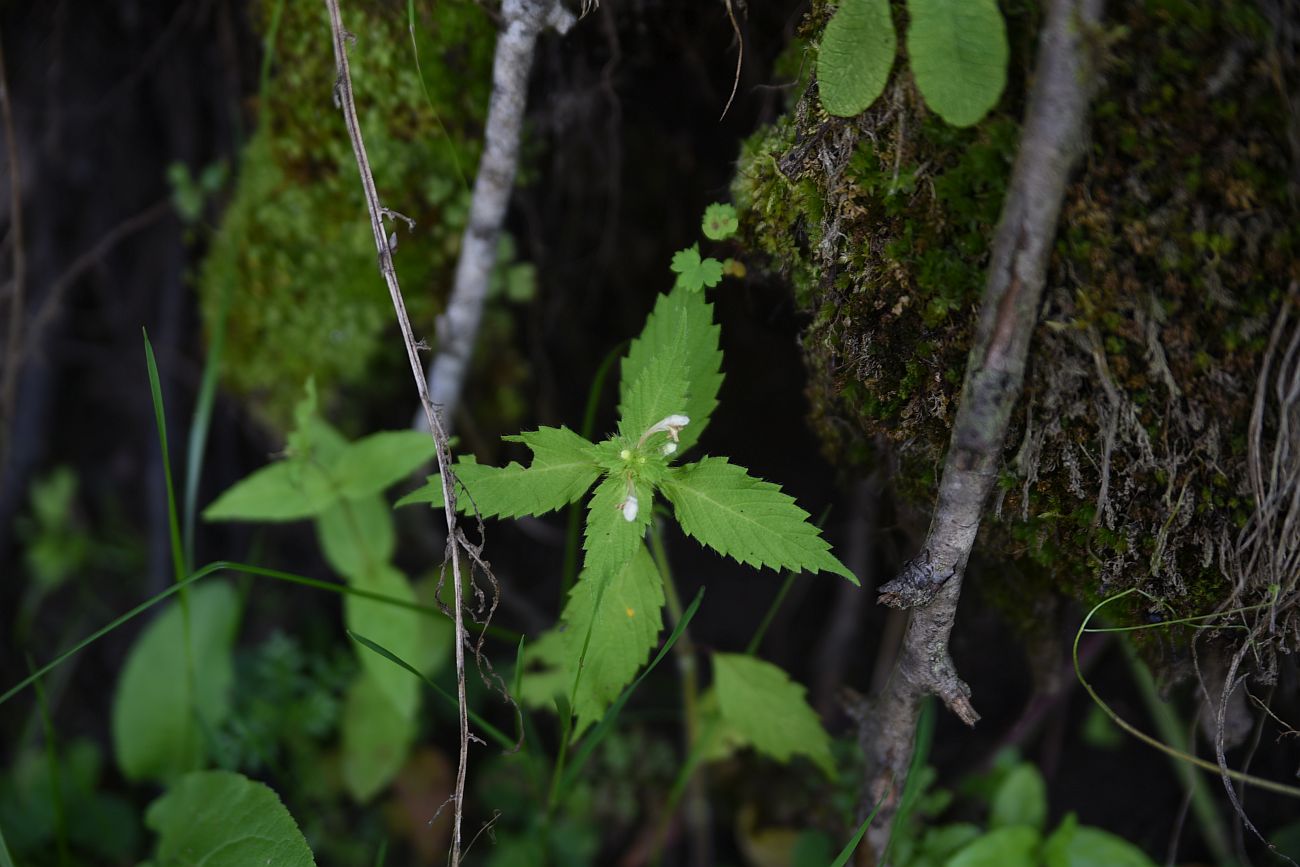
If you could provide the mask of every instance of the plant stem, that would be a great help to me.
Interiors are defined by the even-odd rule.
[[[683,630],[674,650],[681,676],[684,723],[684,752],[688,757],[693,755],[700,741],[699,688],[695,649],[688,630]],[[709,831],[710,819],[708,802],[705,793],[705,778],[698,762],[690,771],[685,812],[688,831],[691,839],[692,861],[699,867],[705,867],[712,863]],[[658,521],[651,523],[650,541],[652,554],[662,577],[667,607],[674,626],[682,619],[683,609],[672,575]]]

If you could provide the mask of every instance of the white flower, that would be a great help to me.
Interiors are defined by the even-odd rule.
[[[638,499],[635,494],[630,493],[621,506],[622,514],[626,521],[631,522],[635,521],[638,511],[639,504]]]
[[[664,456],[673,454],[678,449],[678,443],[674,441],[670,441],[664,445],[661,451]]]
[[[681,429],[691,422],[685,414],[674,414],[666,417],[650,427],[643,433],[637,445],[644,444],[647,439],[656,432],[666,432],[674,445],[678,440]],[[667,449],[663,454],[672,454]]]

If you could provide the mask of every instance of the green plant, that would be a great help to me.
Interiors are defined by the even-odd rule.
[[[1005,24],[995,0],[907,0],[907,53],[915,82],[928,106],[950,124],[961,127],[977,123],[996,105],[1005,86],[1008,60],[1008,44]],[[887,83],[897,48],[889,0],[844,0],[826,26],[819,53],[817,69],[822,106],[832,115],[851,117],[867,109],[881,95]]]
[[[700,255],[697,244],[672,257],[677,280],[672,292],[660,296],[643,329],[622,360],[618,431],[599,444],[563,427],[538,429],[507,439],[527,445],[533,456],[530,465],[486,466],[464,457],[456,465],[459,511],[484,517],[537,516],[569,506],[595,486],[587,507],[584,567],[560,618],[564,625],[531,644],[525,660],[537,667],[524,682],[524,699],[535,705],[550,705],[557,694],[564,696],[575,718],[574,738],[599,718],[647,660],[662,627],[661,609],[675,596],[663,559],[652,557],[643,539],[651,528],[656,494],[666,499],[681,530],[704,545],[743,564],[796,571],[829,571],[856,582],[791,497],[721,457],[706,456],[682,466],[675,461],[696,444],[717,404],[722,356],[712,309],[701,289],[721,281],[722,263]],[[781,760],[800,751],[831,771],[824,731],[802,699],[802,690],[766,662],[715,656],[720,711],[745,741]],[[735,213],[717,204],[707,212],[701,229],[722,241],[735,232]],[[441,479],[434,475],[427,484],[398,503],[443,506]]]
[[[896,867],[1090,867],[1154,867],[1154,863],[1136,846],[1099,828],[1080,825],[1072,812],[1047,834],[1048,807],[1045,782],[1035,765],[1018,760],[1013,752],[1001,755],[990,773],[970,779],[962,787],[986,810],[986,823],[962,822],[939,824],[934,821],[948,809],[954,798],[953,792],[931,788],[936,777],[932,768],[923,769],[916,806],[910,820],[897,823],[891,843],[892,863]]]

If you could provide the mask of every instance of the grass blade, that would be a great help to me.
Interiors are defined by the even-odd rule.
[[[13,859],[8,850],[2,828],[0,828],[0,867],[15,867]]]
[[[854,835],[832,863],[830,867],[846,867],[880,808],[883,803],[883,797],[860,825]]]
[[[142,329],[153,405],[161,450],[168,505],[168,514],[175,581],[181,582],[186,574],[184,555],[176,505],[175,492],[171,469],[160,379],[153,350],[146,331]]]
[[[223,570],[259,577],[264,577],[341,595],[355,596],[411,610],[432,617],[448,617],[440,609],[344,585],[257,566],[226,561],[217,561],[206,565],[179,582],[147,599],[82,640],[11,688],[0,695],[0,705],[4,704],[23,690],[82,650],[149,609],[204,577]],[[487,634],[513,642],[520,638],[517,633],[498,627],[490,627]]]

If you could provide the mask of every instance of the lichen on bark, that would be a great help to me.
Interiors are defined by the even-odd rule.
[[[1148,0],[1114,8],[1107,32],[1093,38],[1102,74],[1085,159],[1066,199],[1022,401],[1015,412],[983,549],[1018,563],[1016,596],[1029,605],[1023,579],[1087,602],[1136,585],[1163,600],[1158,611],[1135,605],[1126,616],[1172,618],[1267,602],[1278,579],[1243,567],[1243,532],[1258,510],[1248,471],[1252,407],[1273,323],[1300,274],[1293,154],[1287,141],[1296,124],[1278,84],[1296,71],[1278,68],[1277,34],[1252,2],[1202,4],[1173,0]],[[973,130],[955,130],[928,116],[900,57],[885,95],[860,117],[844,121],[822,114],[812,84],[786,115],[746,142],[734,185],[744,239],[755,261],[787,275],[810,321],[802,337],[812,421],[831,459],[849,465],[879,460],[878,444],[887,444],[900,498],[928,510],[952,425],[982,281],[1016,139],[1037,7],[1004,3],[1012,39],[1012,81],[1000,107]],[[1277,593],[1267,637],[1279,648],[1296,647],[1295,576]],[[802,34],[814,40],[826,20],[827,4],[815,3]],[[1259,424],[1265,442],[1278,431],[1279,410],[1269,403]],[[985,570],[979,581],[998,598],[998,570]]]

